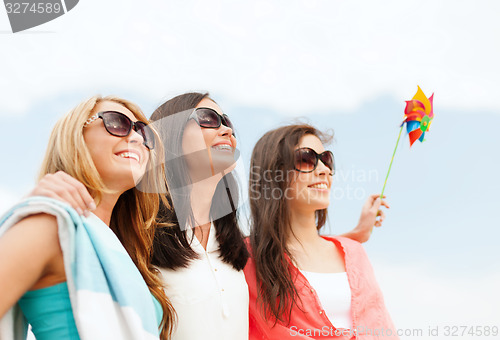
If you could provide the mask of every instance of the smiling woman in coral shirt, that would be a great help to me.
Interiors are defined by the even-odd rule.
[[[344,237],[324,237],[319,235],[319,229],[325,224],[333,175],[335,168],[333,154],[325,150],[323,144],[327,137],[310,125],[289,125],[266,133],[257,143],[252,154],[251,167],[255,172],[250,179],[250,202],[252,218],[252,225],[249,243],[252,255],[244,270],[250,293],[250,339],[326,339],[330,338],[359,339],[397,339],[396,331],[384,303],[382,294],[376,282],[372,268],[360,243]],[[380,199],[373,195],[372,200],[379,200],[370,213],[375,216],[380,205]],[[269,200],[269,192],[274,194]]]

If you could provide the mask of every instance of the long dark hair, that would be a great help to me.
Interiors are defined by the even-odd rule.
[[[251,156],[251,168],[249,186],[249,193],[252,222],[250,233],[250,242],[256,269],[256,275],[261,311],[265,317],[271,317],[275,322],[279,321],[289,323],[291,311],[298,298],[297,290],[294,284],[294,275],[290,261],[293,257],[287,248],[286,243],[291,233],[290,216],[290,209],[287,203],[285,194],[290,186],[292,179],[288,174],[294,171],[294,151],[303,136],[308,134],[316,136],[324,143],[332,138],[328,135],[322,133],[309,124],[284,126],[268,132],[256,143]],[[327,218],[327,209],[316,211],[316,223],[318,231],[325,223]],[[282,193],[278,198],[276,194],[269,200],[269,193]]]
[[[162,205],[159,215],[161,221],[174,225],[170,227],[157,228],[154,237],[152,262],[157,266],[174,269],[188,266],[190,260],[198,257],[192,249],[186,233],[180,226],[193,225],[194,221],[189,190],[176,194],[173,189],[182,188],[187,188],[191,182],[186,162],[182,152],[182,138],[185,127],[193,110],[204,98],[211,99],[207,93],[186,93],[170,99],[155,110],[150,119],[157,126],[163,142],[165,151],[165,169],[166,179],[169,189],[169,201],[175,210]],[[217,240],[220,246],[220,255],[224,262],[230,264],[238,271],[243,269],[248,259],[249,254],[244,243],[244,237],[239,227],[236,207],[238,206],[238,183],[232,174],[228,173],[219,181],[214,194],[210,211],[211,218],[219,216],[217,212],[228,199],[231,203],[231,211],[214,221]]]

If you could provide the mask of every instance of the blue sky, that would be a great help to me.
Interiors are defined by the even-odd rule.
[[[250,151],[262,133],[300,117],[316,126],[335,130],[335,140],[331,146],[339,170],[334,182],[337,197],[332,198],[327,233],[343,233],[355,225],[366,196],[381,190],[403,117],[404,101],[412,98],[419,84],[428,96],[434,92],[435,118],[425,141],[410,148],[407,135],[402,136],[386,191],[391,208],[382,228],[375,231],[366,247],[397,327],[425,329],[437,325],[499,325],[500,283],[499,212],[500,134],[500,111],[497,106],[500,46],[495,40],[500,34],[500,24],[495,17],[500,5],[493,1],[380,1],[376,5],[369,1],[261,1],[232,3],[228,1],[144,1],[140,7],[130,0],[112,1],[104,5],[96,0],[81,1],[68,15],[24,33],[10,34],[6,14],[0,10],[0,45],[5,53],[0,54],[0,116],[2,120],[0,183],[0,212],[6,209],[32,187],[52,126],[59,117],[83,99],[96,93],[116,94],[138,103],[148,115],[164,100],[188,90],[208,90],[236,125],[243,164],[248,168]],[[365,197],[347,198],[348,190]]]

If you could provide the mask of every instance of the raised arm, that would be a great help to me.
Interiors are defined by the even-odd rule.
[[[379,194],[372,194],[366,201],[362,208],[362,209],[359,221],[356,227],[352,230],[346,233],[341,235],[342,236],[350,238],[357,241],[361,243],[368,241],[371,235],[374,226],[379,227],[381,226],[385,218],[385,212],[379,208],[384,205],[386,208],[390,208],[386,201],[381,199]],[[378,220],[377,217],[381,217]]]

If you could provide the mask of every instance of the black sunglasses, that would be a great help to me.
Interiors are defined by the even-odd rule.
[[[144,145],[150,150],[154,149],[155,143],[155,137],[154,133],[146,123],[139,121],[134,122],[124,114],[116,111],[106,111],[97,113],[88,119],[84,125],[84,128],[100,117],[103,121],[104,126],[108,133],[114,136],[121,137],[125,137],[129,135],[133,128],[144,140]]]
[[[330,175],[332,175],[335,171],[334,157],[332,151],[324,151],[323,153],[319,154],[311,148],[304,147],[295,150],[295,170],[306,173],[312,172],[316,169],[318,164],[318,160],[321,160],[331,171]]]
[[[225,114],[219,115],[215,110],[210,108],[200,107],[201,108],[196,108],[190,116],[189,119],[194,119],[200,127],[207,128],[218,128],[222,125],[229,127],[232,131],[232,135],[235,136],[234,129],[233,125],[228,116]]]

